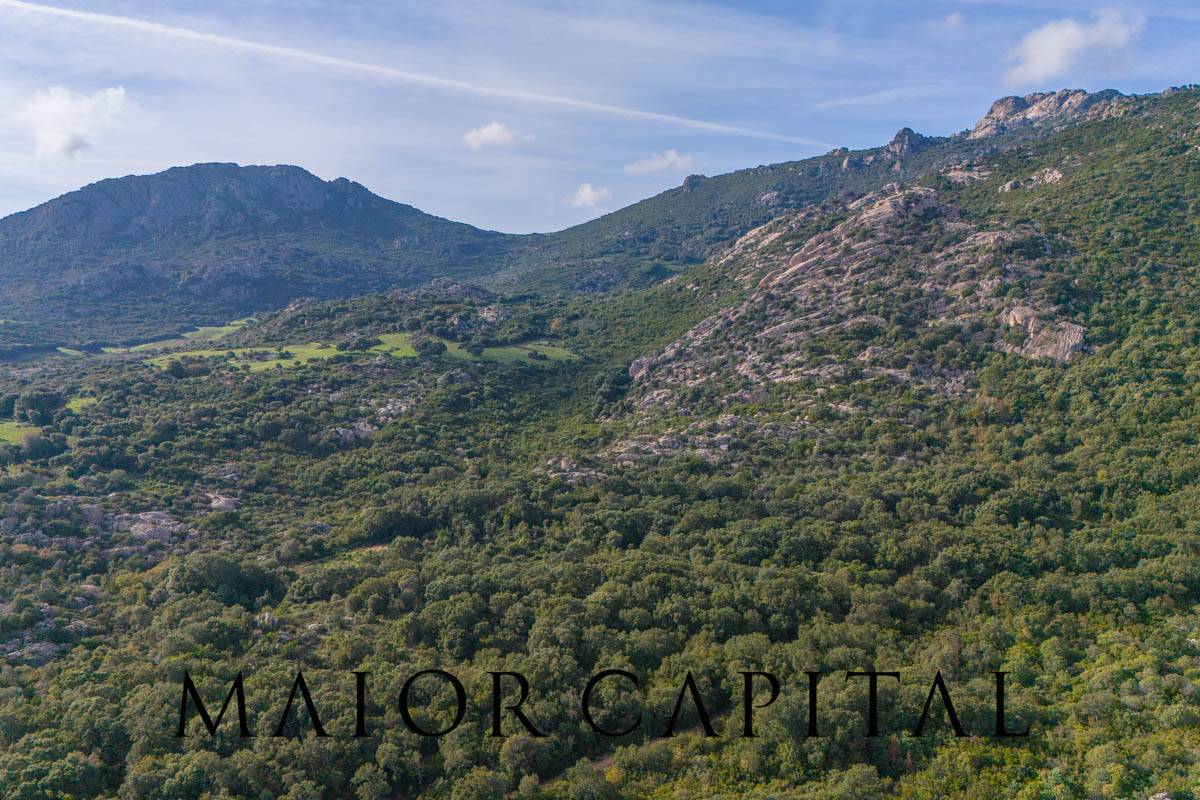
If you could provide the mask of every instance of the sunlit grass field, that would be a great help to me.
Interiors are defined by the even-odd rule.
[[[339,355],[357,355],[364,351],[339,351],[330,343],[310,342],[305,344],[287,345],[278,347],[218,348],[173,351],[148,358],[147,362],[164,369],[173,361],[183,357],[196,358],[227,358],[240,367],[247,367],[251,372],[280,368],[290,368]],[[456,342],[442,340],[446,347],[445,356],[463,360],[486,360],[499,362],[541,364],[575,360],[577,356],[564,348],[541,342],[485,348],[478,357]],[[380,336],[381,343],[371,348],[370,352],[379,352],[398,358],[413,358],[418,356],[412,345],[412,335],[408,333],[387,333]]]

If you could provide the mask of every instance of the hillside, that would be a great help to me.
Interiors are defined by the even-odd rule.
[[[300,297],[329,298],[414,286],[439,278],[476,282],[507,292],[592,293],[649,285],[703,262],[749,230],[787,212],[832,198],[852,197],[937,170],[968,170],[973,162],[1076,122],[1127,111],[1140,101],[1110,92],[1061,91],[998,100],[973,131],[949,137],[928,137],[903,128],[888,145],[864,151],[836,150],[821,157],[750,169],[714,177],[690,176],[682,186],[584,224],[548,235],[510,236],[448,221],[379,197],[349,180],[323,181],[296,166],[242,167],[230,164],[201,164],[148,175],[105,180],[0,221],[0,351],[11,354],[56,347],[87,348],[158,338],[197,325],[212,325],[276,309]]]
[[[819,157],[751,168],[713,177],[691,175],[679,187],[575,227],[542,237],[531,237],[516,248],[506,268],[486,278],[488,284],[507,288],[534,288],[552,291],[600,291],[616,287],[648,285],[707,259],[748,230],[791,210],[843,195],[858,196],[896,180],[910,180],[933,171],[968,168],[973,162],[1080,122],[1125,113],[1141,101],[1110,90],[1090,93],[1078,89],[999,98],[972,129],[949,137],[927,136],[903,127],[887,145],[855,152],[840,148]]]
[[[527,798],[545,800],[719,797],[806,800],[1195,798],[1200,781],[1200,380],[1200,89],[1068,113],[1083,101],[1055,94],[999,104],[987,122],[1039,133],[971,161],[932,165],[927,173],[795,209],[785,208],[704,261],[655,285],[597,296],[508,294],[449,281],[351,298],[295,302],[241,328],[139,349],[32,361],[0,372],[0,648],[0,796],[36,800],[65,798]],[[442,738],[419,738],[406,728],[395,701],[408,676],[435,667],[460,676],[470,699],[462,728]],[[172,736],[185,669],[215,711],[237,669],[245,670],[250,739],[237,739],[230,714],[215,739],[193,718],[188,738]],[[550,735],[489,737],[488,671],[521,670],[534,685],[523,710]],[[614,739],[594,735],[577,716],[579,687],[599,669],[635,671],[641,685],[599,698],[604,722],[645,718],[637,733]],[[741,670],[773,671],[785,687],[777,703],[759,710],[759,737],[740,738]],[[690,709],[674,738],[660,736],[686,672],[693,672],[721,735],[705,738]],[[304,712],[274,731],[296,670],[302,668],[330,736],[317,738]],[[922,737],[911,734],[935,673],[942,672],[970,737],[958,738],[936,702]],[[880,683],[881,737],[863,736],[866,689],[844,672],[897,669],[903,680]],[[1028,739],[993,739],[994,670],[1009,674],[1008,720],[1034,730]],[[350,671],[370,672],[370,736],[355,739]],[[421,721],[433,727],[454,719],[453,694],[420,689]],[[821,671],[820,737],[808,737],[808,671]]]
[[[28,325],[34,341],[80,344],[92,339],[110,342],[148,338],[195,324],[217,323],[281,306],[298,297],[336,297],[399,286],[413,286],[436,277],[478,275],[496,267],[508,237],[424,214],[416,209],[378,197],[345,178],[326,182],[295,166],[241,167],[231,164],[200,164],[151,175],[105,180],[0,221],[0,316]]]

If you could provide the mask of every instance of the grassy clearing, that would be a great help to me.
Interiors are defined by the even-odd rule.
[[[314,361],[326,359],[339,354],[334,346],[317,342],[274,348],[259,347],[224,349],[217,348],[172,352],[147,359],[148,363],[164,369],[169,363],[182,357],[197,358],[224,358],[231,361],[240,368],[247,367],[251,371],[260,371],[278,368],[290,368]]]
[[[416,353],[411,344],[412,338],[409,333],[387,333],[379,336],[382,343],[372,348],[373,351],[382,352],[400,358],[416,357]]]
[[[251,371],[259,371],[278,368],[289,368],[299,366],[306,363],[327,359],[340,354],[333,345],[314,342],[300,345],[289,345],[279,350],[265,349],[256,349],[261,352],[272,353],[283,353],[280,357],[263,360],[243,360],[242,364],[249,364]]]
[[[182,334],[183,340],[196,341],[211,341],[220,339],[244,327],[254,321],[253,316],[231,321],[223,326],[202,326],[193,331]]]
[[[572,361],[576,360],[577,356],[567,349],[543,342],[534,342],[525,344],[500,347],[486,348],[483,353],[484,358],[500,361],[529,361],[536,364],[540,359],[533,358],[530,354],[537,354],[545,357],[545,361],[553,362]]]
[[[225,349],[213,348],[170,352],[150,357],[147,362],[163,369],[172,361],[183,357],[196,358],[224,358],[240,368],[247,367],[251,372],[280,368],[290,368],[342,354],[361,356],[361,352],[343,353],[330,344],[311,342],[306,344],[290,345],[277,348],[258,347]],[[566,349],[542,342],[484,349],[480,356],[475,356],[456,342],[444,341],[447,356],[464,360],[487,360],[501,362],[539,364],[574,360],[578,357]],[[379,336],[381,343],[371,348],[370,352],[382,353],[398,358],[414,358],[418,355],[412,346],[412,335],[408,333],[387,333]]]
[[[98,402],[98,398],[89,396],[83,396],[70,399],[66,404],[66,408],[74,412],[78,412]]]
[[[234,320],[222,326],[203,326],[182,334],[178,337],[139,344],[128,347],[106,347],[101,350],[106,353],[119,354],[135,353],[153,351],[189,344],[216,341],[244,327],[255,320],[252,316],[242,319]]]
[[[13,420],[0,421],[0,441],[7,442],[13,444],[22,444],[27,436],[38,431],[37,427],[30,426]]]

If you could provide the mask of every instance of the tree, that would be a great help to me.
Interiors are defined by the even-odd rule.
[[[52,420],[54,412],[64,406],[65,402],[62,394],[56,391],[40,390],[32,390],[19,395],[14,402],[13,413],[16,418],[39,426],[49,424]]]

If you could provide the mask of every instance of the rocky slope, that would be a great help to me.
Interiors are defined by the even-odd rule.
[[[884,146],[862,150],[836,148],[823,155],[807,159],[757,167],[717,176],[690,175],[677,187],[587,223],[554,234],[531,237],[515,247],[504,269],[485,279],[496,287],[516,291],[532,287],[546,291],[597,292],[621,286],[649,285],[716,255],[747,231],[784,213],[845,194],[858,195],[899,179],[912,179],[930,171],[979,158],[1017,141],[1021,133],[982,142],[959,137],[924,136],[904,127]]]
[[[962,220],[955,206],[942,203],[932,187],[891,185],[839,207],[788,214],[746,235],[717,265],[734,271],[749,291],[743,300],[710,316],[679,339],[629,367],[635,408],[645,412],[685,407],[691,388],[719,386],[725,403],[742,402],[778,383],[799,383],[815,392],[839,380],[876,378],[924,385],[942,392],[960,392],[968,377],[950,360],[942,364],[923,358],[915,343],[940,329],[972,344],[1062,362],[1075,357],[1085,346],[1085,330],[1063,318],[1038,284],[1044,265],[1053,258],[1055,246],[1030,228],[1019,226],[982,227]],[[815,235],[807,236],[815,214],[837,223]]]

